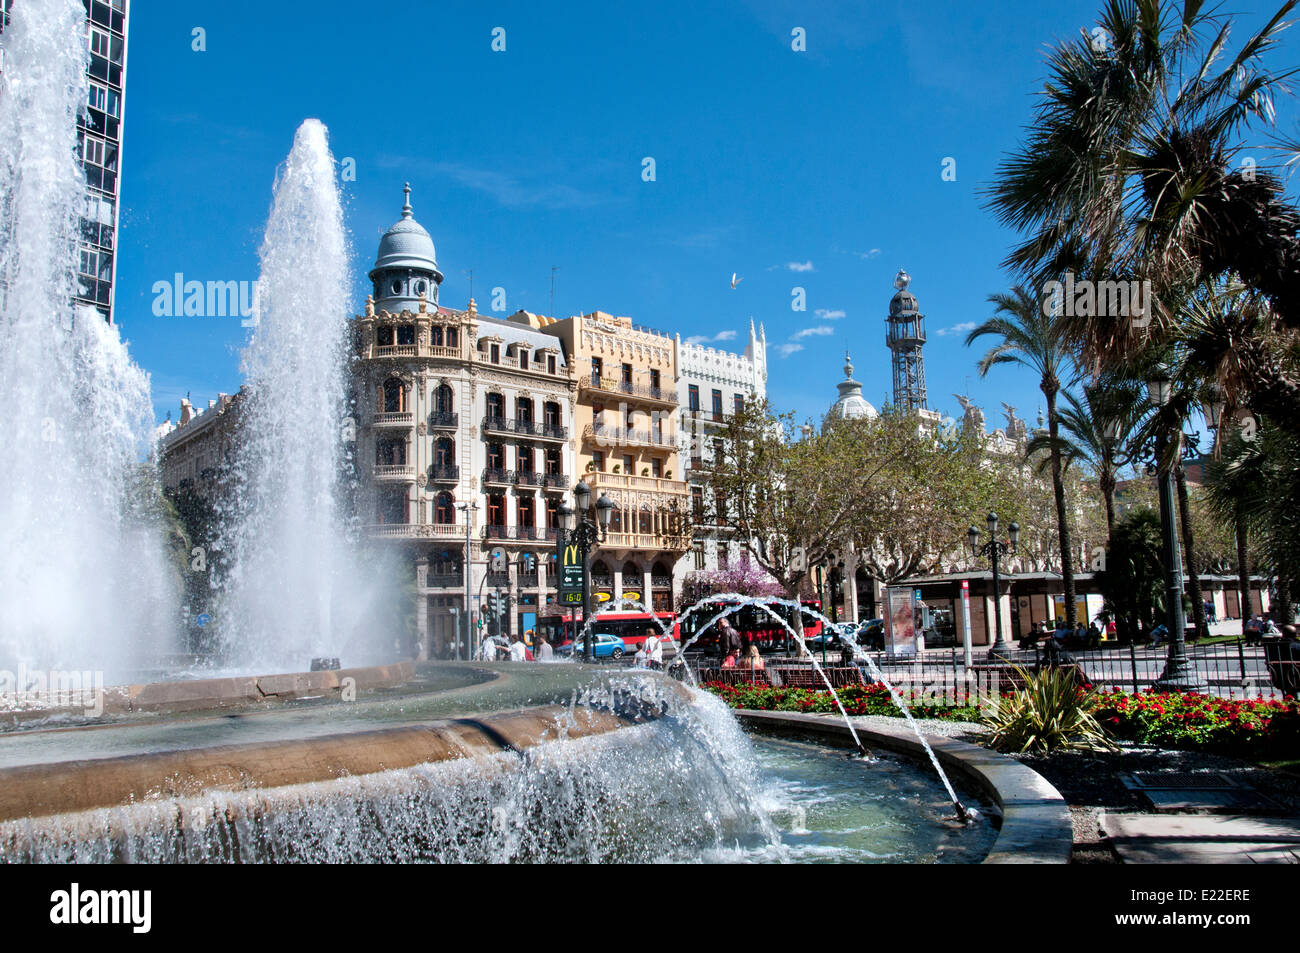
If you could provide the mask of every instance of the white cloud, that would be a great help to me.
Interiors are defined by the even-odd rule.
[[[788,262],[785,267],[789,270],[795,272],[811,272],[815,270],[812,261],[809,260],[805,262]]]
[[[846,317],[846,312],[842,309],[816,309],[815,314],[824,320],[836,320]]]
[[[794,341],[813,336],[825,336],[834,334],[834,328],[828,325],[807,327],[791,335],[790,340]]]
[[[804,350],[803,344],[787,343],[779,346],[778,349],[782,358],[788,357],[792,354]]]
[[[973,330],[976,326],[975,322],[963,322],[947,328],[940,329],[936,332],[938,336],[947,336],[955,334],[963,334]]]
[[[697,345],[720,342],[730,341],[736,339],[738,333],[734,330],[724,330],[713,336],[692,336],[684,339],[684,343],[690,345]]]
[[[858,257],[864,260],[868,260],[873,259],[880,255],[881,249],[877,248],[873,248],[866,252],[854,252]]]

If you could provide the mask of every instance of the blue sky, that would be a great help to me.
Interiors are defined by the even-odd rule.
[[[931,407],[958,415],[954,392],[970,393],[998,426],[1004,400],[1032,422],[1042,399],[1030,374],[1001,367],[981,382],[963,332],[989,314],[986,296],[1007,286],[1000,263],[1012,239],[981,206],[1000,156],[1017,145],[1042,79],[1045,46],[1094,24],[1098,0],[978,3],[930,0],[873,3],[433,4],[411,2],[209,3],[134,0],[131,13],[116,317],[137,361],[151,373],[159,420],[189,391],[197,401],[237,389],[245,330],[237,317],[155,317],[151,287],[178,272],[197,280],[253,280],[275,172],[303,118],[318,117],[329,127],[335,157],[355,160],[356,180],[343,183],[359,311],[379,234],[400,215],[402,182],[410,180],[416,218],[432,233],[444,275],[440,302],[462,308],[469,296],[469,269],[480,310],[489,310],[492,287],[504,287],[507,308],[549,312],[551,267],[556,271],[555,312],[562,316],[600,308],[670,332],[719,338],[721,347],[743,349],[750,315],[767,326],[770,395],[779,408],[818,417],[833,399],[847,347],[869,400],[880,405],[890,390],[884,319],[896,270],[908,269],[930,331],[925,357]],[[1263,24],[1270,3],[1237,1],[1243,31]],[[806,290],[807,311],[790,309],[795,286]],[[806,52],[791,50],[793,28],[806,30]],[[1295,131],[1290,103],[1279,108],[1283,130]],[[642,181],[643,158],[655,159],[656,181]],[[945,158],[956,159],[956,182],[941,178]],[[495,27],[505,29],[505,52],[491,50]],[[205,30],[206,51],[192,50],[194,28]],[[1294,64],[1291,36],[1275,63]]]

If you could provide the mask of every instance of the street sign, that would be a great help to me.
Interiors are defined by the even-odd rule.
[[[197,626],[201,628],[206,626],[210,620],[210,615],[206,613],[202,613],[197,616],[195,621]]]
[[[503,572],[507,571],[508,563],[508,557],[504,548],[500,546],[496,546],[491,549],[489,555],[491,572]]]
[[[582,562],[580,548],[574,544],[566,544],[560,552],[561,559],[560,580],[559,590],[561,597],[561,602],[568,604],[581,604],[582,581],[584,568]]]

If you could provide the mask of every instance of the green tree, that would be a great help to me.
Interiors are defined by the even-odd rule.
[[[1153,628],[1157,614],[1163,610],[1162,534],[1159,515],[1152,509],[1141,507],[1127,513],[1116,523],[1112,536],[1112,544],[1104,569],[1096,575],[1098,587],[1106,602],[1106,609],[1114,616],[1119,637],[1124,641],[1135,641],[1139,631],[1148,632]]]
[[[1001,340],[987,351],[977,365],[982,378],[993,366],[1007,363],[1018,364],[1034,372],[1046,400],[1051,475],[1056,507],[1067,625],[1073,628],[1076,620],[1074,565],[1064,487],[1057,398],[1062,385],[1062,376],[1072,369],[1071,356],[1061,332],[1061,327],[1047,312],[1042,298],[1019,284],[1009,293],[993,294],[989,299],[995,306],[995,314],[970,332],[965,340],[968,347],[984,336],[993,336]]]

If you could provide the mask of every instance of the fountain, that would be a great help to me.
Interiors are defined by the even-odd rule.
[[[247,385],[233,470],[234,490],[221,505],[223,550],[228,568],[221,586],[220,610],[227,662],[242,671],[260,668],[302,669],[312,657],[343,657],[351,664],[379,661],[385,656],[379,638],[367,640],[364,633],[380,629],[368,598],[377,589],[363,578],[372,561],[363,560],[343,532],[340,492],[345,448],[345,347],[349,261],[335,167],[324,124],[309,118],[297,130],[291,151],[275,182],[273,203],[260,253],[261,269],[252,335],[242,359]]]
[[[5,344],[0,351],[0,446],[0,645],[0,669],[116,673],[129,670],[169,648],[177,615],[179,574],[165,556],[153,467],[142,466],[152,422],[147,376],[131,362],[118,331],[92,309],[75,310],[72,301],[77,263],[78,214],[84,205],[86,181],[77,154],[77,112],[87,100],[85,10],[79,0],[26,0],[13,6],[12,19],[2,38],[6,66],[0,76],[0,328]]]

